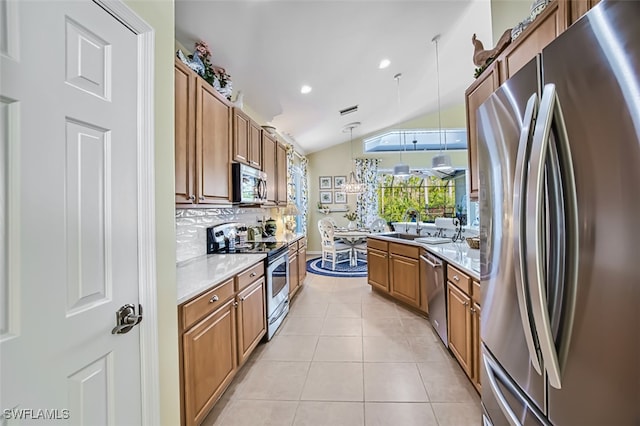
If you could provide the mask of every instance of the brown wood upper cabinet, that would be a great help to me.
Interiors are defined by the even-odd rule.
[[[476,113],[479,106],[500,86],[499,61],[494,61],[466,91],[466,111],[467,125],[468,155],[468,168],[470,175],[470,195],[471,199],[478,199],[479,183],[477,149],[478,142],[477,133],[477,120]]]
[[[277,182],[277,205],[287,205],[287,159],[286,148],[283,144],[278,143],[276,147],[276,166],[277,170],[276,174]]]
[[[180,61],[176,59],[175,66],[175,165],[176,187],[175,200],[177,205],[212,204],[228,204],[230,200],[230,153],[232,109],[231,104],[204,80]]]
[[[502,54],[503,59],[501,61],[503,68],[501,75],[501,82],[505,81],[511,77],[538,54],[566,28],[565,7],[559,7],[559,0],[548,4],[545,9],[516,40],[513,44],[508,47]]]
[[[262,131],[261,127],[242,111],[237,108],[233,108],[233,160],[239,162],[246,164],[259,169],[262,169]]]
[[[276,139],[266,132],[262,132],[262,158],[263,170],[267,175],[267,195],[266,204],[276,205],[277,201],[277,192],[278,190],[277,184],[276,149],[278,144]]]

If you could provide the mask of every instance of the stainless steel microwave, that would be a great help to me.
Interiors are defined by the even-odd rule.
[[[233,203],[261,204],[266,201],[267,193],[267,174],[264,172],[249,166],[239,163],[232,163],[232,199]]]

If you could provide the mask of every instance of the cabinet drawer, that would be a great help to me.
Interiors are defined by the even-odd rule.
[[[245,271],[241,273],[236,276],[236,291],[240,291],[250,284],[256,281],[260,277],[264,275],[264,262],[260,262]]]
[[[448,264],[447,269],[447,280],[456,286],[468,295],[471,295],[471,278],[454,267]]]
[[[305,236],[298,241],[298,250],[305,248],[306,248],[306,244],[307,244]]]
[[[419,254],[420,248],[416,246],[407,245],[394,243],[389,243],[389,253],[396,254],[408,257],[414,259],[419,259]]]
[[[388,248],[388,243],[385,241],[380,240],[376,239],[368,238],[367,241],[367,246],[368,248],[372,248],[386,252]]]
[[[182,305],[181,314],[181,326],[182,330],[188,329],[193,323],[207,314],[212,312],[224,303],[228,299],[234,295],[233,277],[193,300]]]
[[[297,243],[295,242],[293,243],[291,243],[288,248],[288,253],[290,258],[297,253],[298,248],[297,247]]]
[[[473,280],[472,283],[472,298],[475,303],[480,304],[481,302],[481,286],[479,281]]]

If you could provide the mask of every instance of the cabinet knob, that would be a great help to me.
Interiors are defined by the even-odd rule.
[[[464,306],[469,306],[469,303],[468,302],[464,302]]]
[[[200,196],[199,199],[200,201],[204,201],[205,199],[205,197],[204,196]]]
[[[208,302],[213,303],[219,300],[219,297],[217,295],[213,295],[210,300],[210,301]]]
[[[476,312],[474,308],[471,308],[470,311],[472,315]]]
[[[254,277],[258,274],[256,272],[252,272],[250,275],[250,277]]]
[[[240,297],[240,301],[243,302],[247,299],[244,297]]]
[[[237,308],[239,304],[238,303],[237,301],[234,301],[233,305],[236,309]]]
[[[458,276],[456,275],[454,275],[453,278],[455,281],[459,281],[460,280]]]
[[[189,198],[191,201],[195,201],[195,197],[196,199],[195,194],[194,196],[193,194],[189,196]]]

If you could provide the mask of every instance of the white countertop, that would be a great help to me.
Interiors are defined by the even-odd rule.
[[[437,256],[468,274],[475,279],[480,280],[480,250],[472,249],[464,242],[437,244],[427,244],[421,243],[411,240],[405,240],[387,236],[382,233],[377,235],[371,235],[370,237],[382,239],[382,240],[423,247],[433,254]]]
[[[177,264],[177,305],[181,304],[188,300],[217,285],[262,260],[267,257],[265,253],[259,254],[237,254],[214,254],[197,257]]]
[[[457,267],[474,278],[480,281],[480,250],[476,249],[472,249],[464,242],[439,244],[435,245],[427,244],[421,244],[421,246],[426,248],[430,252],[456,267]]]

